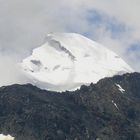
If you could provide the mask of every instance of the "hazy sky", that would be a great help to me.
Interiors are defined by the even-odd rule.
[[[14,64],[21,61],[24,57],[28,56],[33,48],[38,46],[43,43],[46,35],[50,32],[74,32],[82,34],[100,43],[119,54],[135,71],[140,71],[140,13],[140,0],[50,0],[0,0],[0,65],[0,85],[5,84],[10,84],[19,81],[24,78],[19,77],[20,74]]]

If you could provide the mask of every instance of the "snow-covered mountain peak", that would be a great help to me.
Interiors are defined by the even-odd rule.
[[[99,44],[81,35],[73,33],[53,33],[48,35],[46,39],[46,43],[40,47],[34,49],[31,55],[22,61],[21,65],[26,76],[30,77],[30,80],[39,87],[57,91],[72,90],[77,88],[83,84],[90,84],[91,82],[95,83],[102,78],[124,73],[133,71],[118,55]]]

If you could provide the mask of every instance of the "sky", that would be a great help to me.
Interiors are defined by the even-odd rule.
[[[23,81],[26,81],[21,75],[17,68],[15,64],[20,62],[24,58],[28,56],[31,53],[32,49],[37,47],[44,43],[46,35],[51,32],[73,32],[81,34],[86,36],[91,39],[100,43],[115,52],[119,55],[136,71],[140,72],[140,13],[140,7],[139,9],[140,1],[138,0],[74,0],[22,0],[0,0],[0,65],[0,85],[6,84],[10,84]]]

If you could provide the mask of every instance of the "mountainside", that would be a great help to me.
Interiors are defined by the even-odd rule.
[[[88,86],[82,86],[79,90],[68,92],[70,91],[63,92],[61,93],[42,90],[30,84],[24,85],[14,85],[0,88],[0,134],[9,134],[15,138],[15,140],[140,140],[140,73],[132,73],[130,74],[125,74],[121,76],[115,76],[111,78],[106,78],[101,80],[96,84],[91,84]]]
[[[99,44],[81,35],[73,33],[55,33],[53,34],[49,34],[46,39],[46,43],[40,47],[33,50],[32,54],[28,58],[24,59],[21,65],[25,75],[30,78],[31,82],[39,87],[55,91],[60,91],[71,90],[79,88],[83,84],[89,85],[91,82],[95,83],[102,78],[133,71],[118,55]]]

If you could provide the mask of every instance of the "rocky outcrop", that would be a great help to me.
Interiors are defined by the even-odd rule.
[[[24,85],[14,85],[0,88],[0,134],[9,134],[15,138],[15,140],[140,140],[140,73],[133,73],[131,74],[125,74],[122,76],[115,76],[111,78],[106,78],[101,80],[96,84],[92,84],[89,86],[81,86],[80,90],[77,90],[73,92],[66,91],[61,93],[53,92],[42,90],[30,84]]]

